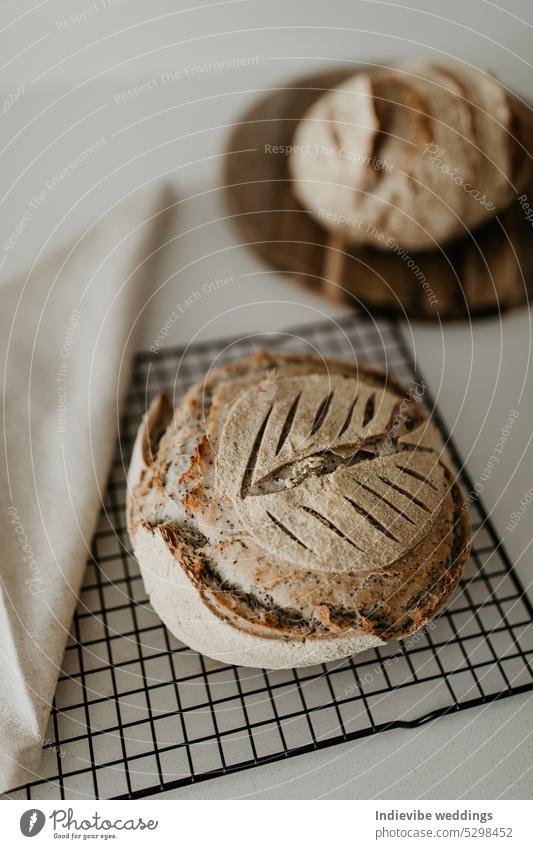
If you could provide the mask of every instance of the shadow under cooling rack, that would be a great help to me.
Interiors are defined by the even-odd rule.
[[[533,689],[533,611],[490,520],[479,502],[471,508],[474,537],[472,556],[451,606],[444,614],[414,635],[343,661],[300,670],[270,671],[228,666],[203,657],[178,642],[164,627],[149,605],[124,527],[125,471],[136,428],[150,398],[162,388],[178,396],[191,382],[202,378],[214,361],[223,362],[249,354],[258,348],[255,339],[231,343],[209,343],[183,351],[163,350],[157,354],[141,353],[135,357],[133,380],[103,508],[57,690],[40,769],[42,778],[9,795],[21,798],[98,798],[143,796],[395,728],[416,726],[442,715]],[[374,322],[355,314],[344,322],[309,326],[260,340],[271,349],[289,352],[312,346],[326,355],[354,357],[386,368],[407,385],[418,379],[397,329],[387,321]],[[459,470],[463,466],[437,413],[433,412]],[[473,486],[464,470],[460,473],[466,492]],[[435,409],[427,391],[424,403]]]

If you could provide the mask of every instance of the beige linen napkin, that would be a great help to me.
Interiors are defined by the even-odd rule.
[[[68,248],[36,263],[29,273],[0,287],[0,361],[3,395],[2,425],[4,442],[0,458],[0,792],[39,778],[39,760],[50,708],[115,441],[121,389],[127,379],[128,354],[140,313],[151,292],[148,279],[164,233],[171,199],[166,189],[158,188],[122,200]]]

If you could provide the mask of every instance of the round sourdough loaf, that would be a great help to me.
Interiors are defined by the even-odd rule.
[[[128,527],[150,602],[172,633],[191,648],[226,663],[269,668],[304,666],[343,657],[409,634],[426,624],[448,601],[460,577],[469,550],[470,534],[464,503],[437,428],[425,417],[413,394],[376,368],[306,356],[281,356],[264,352],[212,371],[203,382],[193,385],[174,409],[166,395],[155,399],[139,429],[128,476]]]
[[[325,227],[348,242],[372,245],[381,249],[432,250],[447,241],[464,234],[501,211],[524,186],[531,173],[531,160],[528,150],[530,120],[522,104],[493,77],[462,62],[433,62],[420,60],[408,62],[394,68],[359,73],[317,99],[298,124],[289,161],[294,193],[307,211]]]

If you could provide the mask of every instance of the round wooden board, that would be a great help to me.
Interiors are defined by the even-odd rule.
[[[375,312],[421,320],[462,320],[499,313],[526,305],[533,292],[533,227],[517,199],[499,216],[485,225],[438,250],[404,255],[351,245],[337,240],[304,211],[294,196],[287,166],[287,155],[282,152],[290,145],[297,122],[312,103],[323,93],[360,69],[352,64],[349,72],[344,69],[304,78],[274,91],[256,103],[239,121],[229,139],[225,161],[225,189],[234,220],[244,241],[274,267],[309,288],[339,302],[363,306]],[[533,198],[532,184],[525,191]]]

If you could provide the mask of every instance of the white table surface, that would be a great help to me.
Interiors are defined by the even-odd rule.
[[[413,53],[457,55],[496,71],[504,82],[524,93],[532,88],[531,43],[533,8],[527,0],[447,2],[412,0],[409,7],[397,2],[334,0],[320,6],[303,2],[190,3],[155,0],[148,6],[128,0],[92,7],[90,3],[7,1],[0,14],[0,42],[3,56],[2,89],[6,96],[24,85],[24,93],[0,118],[0,229],[3,243],[26,211],[30,217],[13,250],[0,252],[2,278],[34,261],[40,253],[69,239],[123,195],[163,178],[175,185],[179,197],[173,241],[165,255],[142,317],[141,347],[151,345],[171,312],[207,281],[233,276],[232,281],[196,301],[172,327],[167,344],[277,329],[341,313],[272,272],[240,243],[223,202],[220,167],[222,150],[232,122],[259,90],[336,60],[387,58]],[[532,696],[521,696],[439,720],[414,731],[396,731],[164,794],[176,798],[254,797],[523,798],[532,795]],[[483,497],[524,584],[532,585],[531,508],[512,534],[505,527],[533,482],[531,334],[530,313],[524,312],[502,319],[446,327],[410,325],[402,329],[475,481],[479,480],[511,411],[519,411],[499,464],[484,485]],[[104,142],[51,191],[45,183],[99,138]],[[86,9],[85,19],[65,25],[68,16]],[[145,82],[139,94],[123,93]]]

